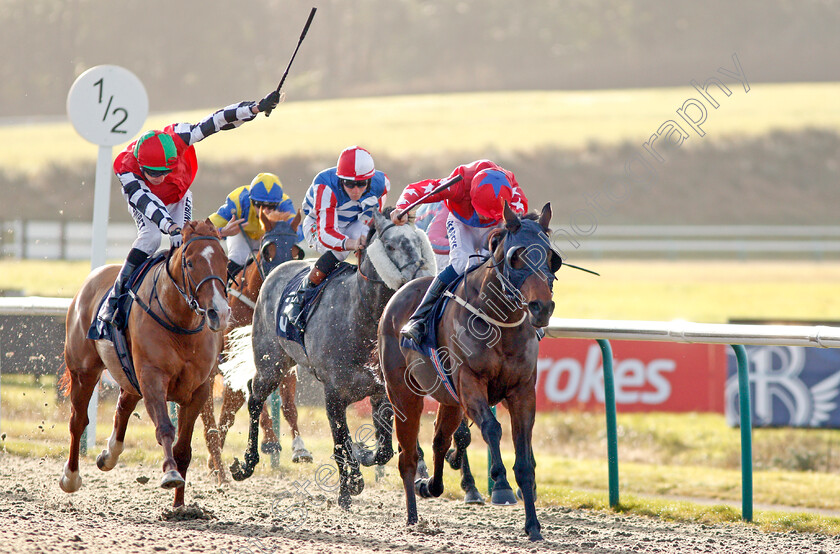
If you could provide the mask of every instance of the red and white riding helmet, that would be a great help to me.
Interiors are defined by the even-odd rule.
[[[341,179],[353,181],[360,181],[372,178],[375,172],[374,163],[372,156],[366,149],[358,146],[351,146],[342,151],[338,159],[337,168],[337,176]]]
[[[472,205],[475,210],[481,217],[498,221],[503,218],[504,200],[510,204],[513,194],[513,188],[504,172],[496,169],[486,169],[476,173],[472,180],[470,190]]]

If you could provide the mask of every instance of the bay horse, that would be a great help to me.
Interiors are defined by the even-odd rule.
[[[503,228],[490,235],[491,256],[456,286],[437,326],[438,352],[445,354],[435,362],[414,350],[401,346],[400,331],[419,303],[431,280],[425,278],[412,281],[393,296],[384,310],[378,329],[378,344],[380,363],[394,414],[395,429],[400,447],[399,467],[405,491],[408,525],[417,524],[416,494],[437,497],[443,493],[442,469],[452,436],[465,414],[477,425],[490,449],[493,486],[491,501],[495,504],[515,502],[500,453],[501,426],[489,407],[503,401],[509,410],[516,458],[513,468],[525,505],[525,531],[531,540],[542,540],[535,508],[535,461],[532,448],[532,434],[535,416],[535,394],[538,341],[537,329],[546,326],[553,311],[552,288],[555,273],[563,261],[549,243],[550,204],[546,204],[539,216],[532,214],[520,218],[505,204]],[[423,399],[428,393],[439,402],[433,441],[433,476],[415,481],[418,458],[417,443]]]
[[[233,330],[251,324],[258,294],[267,275],[280,264],[291,259],[302,259],[303,251],[297,244],[297,230],[302,217],[299,211],[293,216],[287,212],[273,211],[260,211],[259,215],[262,226],[265,231],[258,250],[250,256],[243,269],[230,285],[229,290],[231,315],[225,337],[227,350],[229,334]],[[209,456],[208,463],[210,469],[216,472],[220,484],[226,481],[225,469],[221,461],[221,451],[224,447],[227,433],[234,423],[235,414],[245,402],[245,393],[232,389],[226,381],[223,387],[221,408],[218,427],[215,420],[212,393],[201,414]],[[291,429],[293,441],[292,462],[312,462],[312,457],[301,439],[297,421],[298,415],[295,401],[296,373],[291,371],[280,384],[283,415]],[[264,408],[261,414],[260,423],[264,434],[263,451],[270,452],[280,450],[279,440],[274,432],[268,409]],[[219,372],[217,366],[210,377],[212,381]]]
[[[257,448],[258,418],[266,398],[294,365],[311,370],[324,387],[326,408],[334,444],[333,458],[338,467],[339,477],[338,505],[349,509],[352,496],[362,493],[364,483],[359,466],[384,465],[392,456],[392,414],[383,383],[367,366],[367,360],[376,340],[377,322],[387,302],[398,288],[416,277],[433,275],[435,270],[434,256],[425,234],[410,224],[396,227],[388,218],[391,208],[386,208],[385,215],[375,211],[366,248],[360,252],[358,271],[343,273],[330,278],[324,287],[319,303],[307,322],[304,341],[306,346],[278,337],[276,331],[278,305],[285,285],[298,273],[312,267],[309,261],[287,261],[268,276],[259,295],[253,321],[252,342],[256,373],[251,382],[248,406],[250,417],[250,432],[244,465],[236,460],[230,471],[235,480],[242,480],[250,476],[259,460]],[[377,447],[373,450],[362,448],[352,442],[346,419],[346,410],[349,405],[370,397]]]
[[[87,412],[89,400],[103,370],[107,368],[121,388],[114,419],[114,427],[106,448],[96,459],[97,467],[105,472],[114,468],[123,449],[126,429],[130,417],[141,396],[156,430],[156,437],[164,453],[161,487],[175,490],[173,507],[184,505],[185,478],[191,459],[191,441],[195,422],[210,393],[211,386],[210,375],[222,350],[224,333],[230,316],[225,283],[227,258],[218,232],[209,219],[203,222],[190,221],[183,226],[181,247],[171,248],[165,260],[150,270],[136,292],[134,304],[128,316],[125,337],[140,389],[133,386],[121,365],[113,343],[106,340],[91,340],[86,337],[89,327],[96,317],[101,298],[107,293],[120,269],[120,265],[108,265],[96,269],[88,276],[70,304],[66,318],[65,371],[61,380],[70,397],[72,408],[70,420],[70,452],[58,485],[66,493],[78,491],[82,483],[79,470],[79,450],[81,434],[89,422]],[[179,404],[177,436],[167,410],[167,400]]]

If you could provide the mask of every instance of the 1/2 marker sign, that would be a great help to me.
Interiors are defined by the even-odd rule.
[[[141,81],[131,72],[121,67],[112,65],[100,65],[87,70],[76,79],[68,94],[67,101],[67,112],[76,131],[88,141],[101,146],[113,146],[127,142],[139,132],[148,114],[148,97]]]

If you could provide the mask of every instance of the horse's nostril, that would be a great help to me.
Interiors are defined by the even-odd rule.
[[[528,303],[528,307],[529,311],[533,314],[538,314],[543,307],[542,303],[538,301],[533,301]]]

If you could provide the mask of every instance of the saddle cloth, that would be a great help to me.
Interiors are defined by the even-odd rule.
[[[328,282],[345,273],[356,271],[356,266],[345,262],[340,262],[332,272],[316,287],[306,290],[300,319],[302,329],[298,329],[286,316],[286,311],[295,293],[299,288],[301,283],[308,276],[310,269],[306,268],[294,275],[283,289],[277,311],[276,332],[277,336],[300,344],[305,349],[304,340],[305,328],[309,318],[317,307],[318,300]]]

